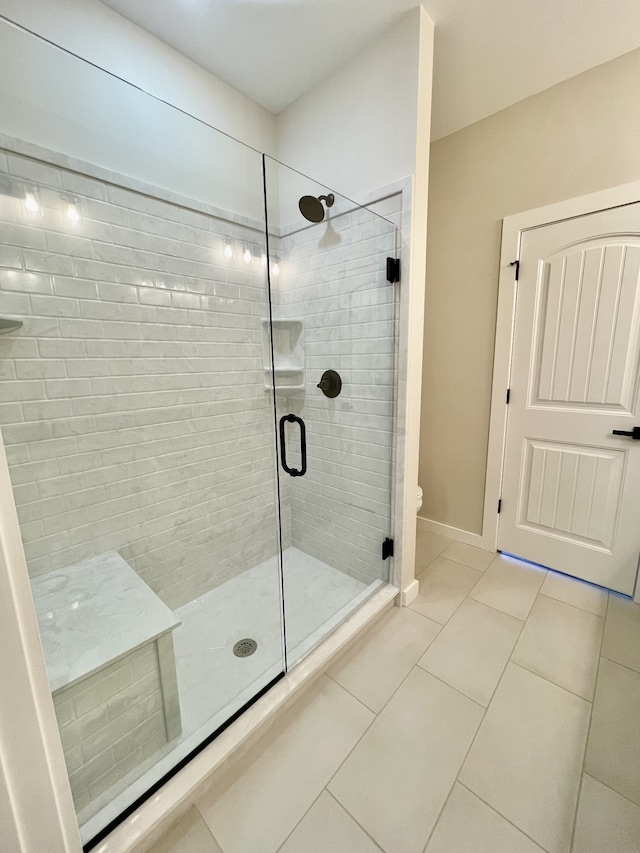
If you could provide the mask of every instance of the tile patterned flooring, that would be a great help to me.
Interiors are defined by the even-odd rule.
[[[217,728],[283,670],[280,589],[277,559],[272,557],[175,610],[181,624],[173,633],[182,722],[182,734],[148,758],[143,767],[137,766],[79,813],[82,841],[92,838]],[[283,553],[285,604],[287,608],[287,639],[289,660],[296,661],[312,648],[381,583],[376,580],[369,586],[290,546]],[[259,645],[255,655],[240,660],[232,654],[233,643],[244,637],[254,638]]]
[[[394,608],[289,710],[231,772],[221,777],[154,849],[155,853],[489,853],[640,853],[640,606],[590,585],[420,531],[417,539],[420,593],[409,608]]]

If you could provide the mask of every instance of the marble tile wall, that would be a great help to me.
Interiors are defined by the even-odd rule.
[[[78,812],[86,808],[116,782],[166,745],[167,739],[162,693],[155,643],[137,650],[80,682],[57,692],[53,698],[75,805]]]
[[[264,241],[261,231],[136,191],[18,154],[0,150],[0,316],[13,315],[25,320],[22,330],[0,336],[0,426],[7,449],[30,574],[34,577],[114,548],[173,609],[276,552],[276,525],[272,411],[263,383],[260,320],[266,315],[264,267],[260,259]],[[16,186],[33,190],[41,210],[27,213],[23,200],[10,194]],[[73,224],[65,216],[68,199],[74,199],[81,219]],[[251,248],[252,261],[243,261],[244,248]],[[227,242],[235,257],[224,256]]]
[[[280,248],[282,260],[274,301],[276,316],[305,318],[305,392],[277,396],[280,413],[291,411],[301,416],[307,425],[308,474],[294,480],[283,476],[289,490],[293,546],[366,583],[388,578],[389,562],[381,559],[381,543],[391,530],[392,450],[394,442],[394,287],[386,281],[386,257],[395,253],[395,233],[388,223],[364,209],[339,216],[330,215],[324,223],[281,238]],[[337,369],[343,379],[343,392],[330,400],[316,387],[325,369]],[[391,198],[387,212],[400,212],[401,196]]]

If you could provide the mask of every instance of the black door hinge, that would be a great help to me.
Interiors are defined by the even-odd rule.
[[[519,273],[520,261],[518,260],[514,260],[516,261],[510,262],[510,266],[515,266],[515,281],[517,282],[519,279]]]
[[[395,283],[400,281],[400,259],[398,258],[387,257],[387,281],[390,283]]]
[[[382,560],[385,560],[389,557],[394,557],[394,540],[388,537],[382,542]]]
[[[506,394],[506,404],[508,405],[510,402],[510,388],[508,388]]]
[[[500,498],[498,502],[497,513],[499,514],[501,513],[501,509],[502,499]]]

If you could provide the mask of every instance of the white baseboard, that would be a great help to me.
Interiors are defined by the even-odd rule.
[[[442,536],[479,548],[490,551],[495,551],[494,545],[486,541],[484,537],[478,534],[463,530],[428,519],[418,516],[418,523],[423,529],[435,534]]]
[[[415,579],[406,587],[402,590],[401,597],[401,606],[407,606],[417,597],[419,589],[419,580]]]

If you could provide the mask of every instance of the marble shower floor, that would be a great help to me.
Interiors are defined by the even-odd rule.
[[[79,815],[83,841],[90,839],[233,714],[284,669],[281,623],[280,582],[276,558],[272,557],[177,609],[176,614],[183,624],[173,632],[183,733],[145,767],[142,776],[139,769],[131,773]],[[283,573],[287,634],[287,656],[289,668],[313,648],[381,585],[380,581],[367,585],[333,568],[291,546],[283,554]],[[233,654],[233,644],[244,638],[256,639],[258,645],[255,654],[241,659]]]
[[[182,622],[174,640],[184,730],[192,733],[240,696],[251,695],[284,669],[282,642],[280,588],[276,558],[271,558],[180,608],[175,612]],[[283,553],[283,565],[288,659],[289,667],[310,650],[324,635],[338,613],[344,619],[343,609],[352,610],[352,603],[373,589],[293,547]],[[255,639],[258,645],[256,652],[246,659],[233,656],[233,644],[244,638]]]

